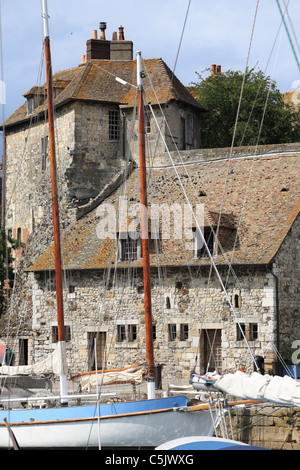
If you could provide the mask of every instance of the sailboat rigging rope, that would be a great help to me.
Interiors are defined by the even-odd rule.
[[[277,5],[286,31],[292,50],[294,56],[299,70],[300,72],[300,63],[294,46],[289,30],[285,19],[285,15],[287,10],[287,5],[286,7],[286,11],[283,13],[282,9],[280,5],[279,0],[276,0]]]
[[[228,162],[227,177],[224,187],[222,199],[219,211],[219,215],[217,227],[216,231],[217,237],[218,237],[223,209],[224,204],[225,196],[230,170],[234,144],[235,141],[237,128],[240,112],[244,89],[248,68],[249,61],[252,44],[256,22],[258,11],[260,0],[257,0],[254,17],[249,44],[245,67],[238,105],[238,106],[234,128]]]
[[[173,70],[171,81],[172,83],[174,77],[177,64],[181,47],[185,30],[188,17],[191,4],[191,0],[189,0],[186,14],[183,27],[181,36],[177,53]]]
[[[225,287],[212,255],[208,247],[205,239],[196,216],[180,177],[177,169],[167,145],[164,137],[159,126],[157,121],[156,116],[151,105],[149,105],[155,122],[158,128],[163,142],[172,164],[174,170],[177,177],[187,203],[197,228],[202,238],[202,241],[205,247],[210,260],[219,281],[228,303],[240,328],[241,333],[248,348],[250,354],[257,369],[258,369],[257,363],[246,338],[243,329],[241,328],[239,320],[234,307]]]
[[[149,107],[156,123],[156,125],[169,155],[170,157],[170,153],[163,136],[161,132],[160,126],[159,126],[153,109],[151,104],[149,102]],[[180,159],[185,170],[189,181],[195,194],[196,193],[194,185],[191,180],[189,173],[187,171],[186,167],[183,162],[181,155],[177,148],[176,142],[173,139],[173,143],[178,152]],[[218,238],[215,234],[216,243],[218,247],[221,251],[225,259],[227,259],[227,254],[223,250],[222,246],[219,242]],[[231,271],[235,279],[239,284],[239,281],[234,271],[231,263],[228,263],[229,267],[229,272]],[[152,88],[154,93],[161,112],[163,116],[164,116],[161,106],[157,98],[155,90],[152,84]],[[170,136],[173,138],[172,134],[167,121],[165,117],[164,118],[164,122],[168,130]],[[241,332],[241,335],[246,341],[244,332],[238,320],[237,321],[238,326]],[[176,168],[176,173],[181,186],[183,187],[182,183]],[[209,226],[214,234],[214,230],[209,219],[208,220]],[[210,269],[209,282],[212,271],[213,265],[211,264]],[[147,74],[149,80],[151,84],[151,78],[148,72]],[[175,165],[171,157],[171,167]],[[204,243],[207,252],[208,250],[207,243]],[[144,63],[144,67],[147,73],[147,68]],[[206,300],[208,294],[206,289]],[[187,264],[188,268],[190,269],[188,262]],[[213,259],[209,253],[211,260]],[[201,236],[203,235],[201,232]]]

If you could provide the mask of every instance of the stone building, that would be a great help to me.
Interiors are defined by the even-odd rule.
[[[185,213],[186,205],[177,177],[163,155],[159,156],[158,166],[151,169],[151,202],[148,214],[153,207],[163,208],[158,225],[159,236],[150,238],[155,353],[157,362],[170,365],[172,377],[187,378],[197,359],[202,372],[207,369],[234,370],[242,366],[251,371],[253,367],[252,357],[248,350],[265,358],[266,371],[272,371],[276,357],[275,351],[299,338],[299,277],[300,271],[299,254],[299,198],[300,158],[299,147],[261,148],[262,154],[251,155],[251,149],[237,149],[237,154],[228,160],[228,149],[183,152],[184,168],[177,160],[177,168],[193,207],[204,207],[203,232],[213,259],[198,243],[193,222]],[[126,180],[127,207],[125,212],[123,185],[115,190],[98,206],[87,212],[64,232],[64,260],[67,276],[65,292],[68,311],[66,321],[71,338],[76,337],[79,362],[90,359],[89,367],[93,367],[93,359],[85,354],[89,344],[97,336],[99,360],[107,360],[114,369],[122,361],[122,365],[142,362],[145,354],[143,307],[142,255],[139,245],[139,238],[132,235],[135,230],[129,206],[138,200],[138,168]],[[51,323],[55,327],[55,293],[47,272],[54,267],[52,244],[27,270],[32,286],[35,329],[51,343]],[[123,235],[126,230],[120,221],[120,205],[123,221],[128,222],[127,230],[131,235],[131,242]],[[225,296],[214,266],[225,284],[230,301]],[[162,226],[170,214],[170,235]],[[106,216],[108,212],[117,218],[114,225]],[[110,344],[109,353],[105,353],[104,346]],[[184,217],[187,223],[178,224]],[[156,220],[149,216],[150,224]]]
[[[96,39],[97,31],[87,43],[87,53],[78,67],[55,73],[53,79],[57,154],[62,218],[66,223],[75,217],[79,207],[98,195],[100,191],[118,175],[122,176],[137,158],[136,99],[136,62],[133,58],[133,45],[131,41],[125,41],[123,27],[117,40]],[[19,231],[24,242],[36,226],[40,224],[49,205],[50,185],[50,167],[48,159],[48,144],[47,101],[45,85],[31,87],[24,95],[26,102],[4,122],[6,139],[6,226],[16,238]],[[144,60],[145,84],[145,103],[151,102],[170,148],[175,148],[175,144],[181,149],[200,148],[200,128],[201,114],[205,111],[173,74],[161,58]],[[146,110],[146,131],[149,138],[151,153],[163,151],[163,145],[157,148],[157,131],[153,118]],[[169,127],[161,116],[160,107],[164,108]]]
[[[156,363],[165,365],[165,377],[186,382],[193,367],[197,365],[202,372],[208,370],[233,371],[242,366],[249,371],[253,370],[252,354],[264,357],[266,371],[272,370],[276,356],[275,351],[299,338],[300,256],[299,186],[300,144],[254,148],[196,150],[200,148],[199,131],[202,110],[160,58],[144,61],[146,102],[151,102],[171,150],[175,142],[183,152],[165,152],[151,117],[147,122],[147,148],[150,154],[148,175],[149,189],[149,223],[152,293],[154,350]],[[57,90],[55,105],[62,227],[62,248],[64,276],[65,318],[70,375],[95,368],[94,344],[97,351],[97,364],[115,368],[145,362],[142,256],[138,221],[139,179],[135,109],[135,62],[132,58],[132,44],[122,39],[109,41],[94,38],[87,44],[87,56],[79,67],[55,74],[54,79]],[[43,122],[46,106],[38,87],[26,94],[33,102],[25,104],[6,121],[7,168],[6,183],[7,204],[6,213],[6,228],[28,234],[27,245],[17,274],[17,285],[12,302],[13,319],[11,324],[17,331],[19,317],[25,317],[25,329],[21,330],[21,340],[13,342],[18,362],[35,362],[54,349],[57,338],[54,261],[51,227],[49,167],[47,160],[47,123]],[[204,247],[185,195],[198,215],[205,241]],[[156,97],[162,106],[166,119],[161,116]],[[131,85],[121,85],[116,76]]]

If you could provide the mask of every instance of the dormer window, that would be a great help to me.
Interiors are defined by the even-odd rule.
[[[215,234],[212,228],[208,227],[205,227],[201,235],[198,228],[193,228],[194,236],[194,259],[198,259],[204,257],[208,257],[210,252],[211,256],[214,254],[215,242]],[[203,237],[204,236],[205,243],[204,244]]]
[[[35,97],[32,96],[28,97],[27,102],[27,114],[30,115],[34,112],[34,98]]]
[[[119,251],[119,255],[118,257],[120,261],[133,261],[137,260],[141,258],[141,245],[140,240],[139,233],[121,233],[119,237],[119,246],[118,244]]]

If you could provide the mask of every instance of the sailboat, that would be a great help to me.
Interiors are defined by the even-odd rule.
[[[57,309],[58,329],[58,344],[55,352],[49,361],[45,360],[43,366],[55,363],[57,372],[60,377],[60,392],[59,397],[60,407],[39,407],[39,404],[27,409],[13,409],[13,400],[9,409],[0,410],[0,448],[6,448],[12,445],[7,429],[8,425],[21,449],[32,448],[83,448],[90,447],[107,448],[134,447],[153,448],[167,441],[178,438],[195,435],[212,436],[217,422],[217,405],[212,407],[206,403],[193,406],[189,406],[189,399],[185,396],[155,398],[155,366],[153,350],[151,292],[148,236],[146,232],[147,220],[147,184],[145,158],[145,134],[143,96],[143,76],[141,51],[137,53],[137,76],[139,131],[140,177],[141,184],[143,263],[145,306],[147,400],[107,404],[95,404],[89,405],[71,406],[71,400],[81,399],[81,396],[68,396],[66,356],[66,346],[62,281],[62,269],[56,163],[54,125],[51,56],[47,1],[42,0],[42,11],[46,65],[50,155],[51,167],[53,225],[54,237]],[[2,374],[14,374],[14,367],[9,366],[0,368]],[[32,369],[31,365],[26,367],[29,374]],[[43,400],[39,395],[38,400]]]

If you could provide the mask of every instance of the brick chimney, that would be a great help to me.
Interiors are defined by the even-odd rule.
[[[95,30],[93,31],[92,38],[87,41],[87,61],[101,59],[110,59],[110,41],[107,41],[105,38],[106,23],[102,22],[101,21],[100,25],[100,39],[98,39],[97,31]]]
[[[113,35],[113,40],[111,41],[111,45],[110,49],[111,53],[111,60],[124,60],[126,61],[133,60],[133,45],[132,41],[126,41],[125,38],[124,31],[124,27],[120,25],[119,30],[119,40],[115,39],[117,38],[117,34],[115,32]]]
[[[103,59],[110,60],[133,60],[133,42],[125,40],[124,27],[122,26],[119,27],[119,36],[116,31],[112,34],[112,41],[106,40],[106,30],[107,26],[105,22],[101,22],[99,25],[100,31],[100,40],[98,37],[97,30],[94,30],[92,34],[92,38],[87,41],[87,51],[86,56],[87,57],[83,58],[82,65],[88,61],[95,60]]]

